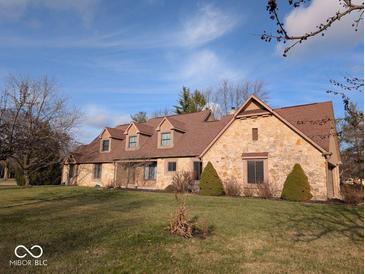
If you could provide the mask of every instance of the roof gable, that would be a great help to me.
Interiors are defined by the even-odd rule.
[[[267,114],[268,113],[273,115],[295,132],[302,137],[308,142],[321,152],[327,154],[329,150],[327,150],[312,139],[310,138],[298,128],[296,127],[277,112],[275,111],[263,101],[254,95],[251,95],[241,107],[236,111],[234,115],[230,121],[212,141],[200,155],[201,158],[213,145],[235,120],[247,115],[252,116],[252,114],[257,115]],[[249,113],[246,112],[249,111]]]

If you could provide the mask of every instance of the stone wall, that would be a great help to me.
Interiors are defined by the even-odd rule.
[[[241,185],[243,190],[247,185],[244,167],[245,162],[242,158],[242,153],[263,152],[268,152],[267,167],[268,178],[267,179],[274,196],[280,196],[285,179],[292,169],[295,163],[299,163],[301,165],[309,179],[313,199],[320,200],[325,200],[327,197],[326,174],[326,161],[320,152],[300,136],[275,117],[271,115],[265,117],[247,118],[242,120],[238,119],[233,122],[224,133],[206,153],[202,158],[204,167],[210,160],[224,183],[235,180]],[[258,128],[258,133],[259,137],[257,141],[252,141],[252,128]]]
[[[172,183],[172,179],[175,173],[175,172],[169,172],[167,168],[168,162],[176,162],[176,172],[187,171],[189,172],[193,172],[193,162],[195,161],[199,161],[199,159],[195,158],[185,157],[187,158],[168,158],[158,159],[157,164],[157,173],[156,188],[160,189],[164,189],[169,185]]]
[[[113,183],[114,177],[114,163],[103,163],[102,166],[101,178],[96,180],[93,176],[94,172],[94,164],[77,164],[75,168],[76,168],[76,181],[77,186],[89,186],[94,187],[95,185],[106,186]],[[63,173],[62,182],[68,182],[68,165],[64,165],[63,169]]]

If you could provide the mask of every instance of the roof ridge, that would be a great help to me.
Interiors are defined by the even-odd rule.
[[[210,111],[209,109],[205,109],[205,110],[193,112],[188,113],[176,114],[169,115],[159,116],[148,119],[148,121],[150,120],[163,118],[165,117],[167,118],[172,117],[183,116],[196,114],[204,112]]]
[[[319,104],[332,103],[332,101],[323,101],[321,102],[316,102],[304,104],[296,105],[281,107],[277,108],[273,108],[273,110],[281,109],[292,108],[306,106],[314,105]]]

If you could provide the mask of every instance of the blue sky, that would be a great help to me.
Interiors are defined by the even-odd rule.
[[[94,138],[104,126],[112,126],[129,121],[129,114],[141,111],[151,112],[173,106],[183,85],[196,89],[215,88],[222,79],[234,81],[263,81],[270,97],[267,103],[275,107],[329,100],[333,100],[337,117],[343,115],[343,108],[340,100],[324,92],[331,87],[329,79],[341,80],[345,76],[363,76],[363,26],[357,33],[352,30],[350,17],[338,23],[324,36],[313,39],[294,49],[286,59],[281,56],[281,46],[262,42],[259,35],[265,30],[274,30],[274,23],[269,19],[265,9],[266,1],[187,1],[155,0],[113,1],[89,0],[0,0],[0,80],[4,79],[8,74],[18,74],[34,77],[47,75],[56,81],[61,92],[84,113],[77,135],[80,142],[87,142]],[[310,6],[292,11],[287,8],[287,1],[278,1],[284,7],[280,11],[291,33],[308,31],[337,9],[338,0],[312,0]],[[352,97],[363,109],[363,94]]]

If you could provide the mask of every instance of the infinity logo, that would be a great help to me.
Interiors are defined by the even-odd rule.
[[[42,247],[38,245],[34,245],[29,249],[23,245],[18,245],[15,249],[14,251],[15,255],[19,258],[23,258],[27,256],[28,254],[32,256],[34,258],[39,258],[43,255],[43,251]],[[39,249],[39,254],[37,255],[33,254],[30,250],[34,250],[32,249]],[[24,253],[21,255],[19,255],[18,250],[21,249],[22,249],[28,253],[29,254]]]

